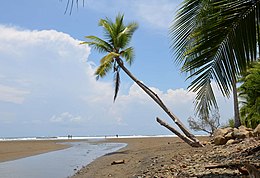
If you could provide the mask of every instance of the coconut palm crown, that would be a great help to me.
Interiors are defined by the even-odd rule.
[[[235,91],[237,78],[247,67],[252,61],[256,61],[259,55],[260,33],[260,0],[254,0],[185,0],[179,10],[174,23],[170,29],[170,34],[172,42],[172,48],[176,57],[175,60],[177,63],[182,64],[182,71],[191,73],[187,79],[192,79],[189,89],[197,93],[196,100],[196,111],[203,115],[207,115],[209,110],[217,106],[212,87],[212,79],[216,82],[223,95],[229,97],[231,91]]]
[[[133,47],[128,47],[133,34],[138,27],[138,23],[132,22],[126,25],[123,23],[124,15],[118,14],[114,22],[108,18],[99,20],[99,26],[103,26],[105,36],[105,40],[95,36],[85,36],[90,41],[83,42],[80,44],[87,44],[91,46],[96,50],[101,53],[106,53],[104,57],[100,60],[100,64],[96,70],[95,74],[97,77],[97,79],[105,77],[111,70],[114,72],[115,91],[114,98],[114,102],[116,98],[119,90],[120,80],[120,67],[119,63],[123,63],[122,57],[124,58],[126,63],[130,65],[132,64],[134,56],[134,51]]]

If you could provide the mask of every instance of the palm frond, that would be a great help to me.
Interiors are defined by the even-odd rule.
[[[114,102],[116,99],[119,91],[120,83],[120,75],[119,71],[120,73],[119,66],[117,66],[117,68],[115,72],[114,79],[115,88],[114,97]]]
[[[102,64],[108,61],[113,62],[113,59],[120,56],[121,55],[114,52],[111,52],[109,53],[100,60],[100,64]]]
[[[114,34],[115,29],[114,24],[111,19],[107,18],[105,19],[100,19],[99,24],[99,26],[102,26],[104,31],[105,37],[108,41],[110,45],[114,47],[114,40],[116,37],[115,32]]]
[[[123,22],[124,18],[124,15],[119,13],[116,18],[114,25],[113,23],[114,27],[114,30],[115,28],[114,33],[117,37],[118,35],[121,31],[125,29],[125,26]]]
[[[128,47],[130,48],[125,49],[122,51],[121,51],[120,55],[124,58],[125,58],[126,61],[130,66],[133,62],[134,56],[134,51],[133,47]]]
[[[130,23],[122,29],[121,30],[117,35],[117,41],[119,45],[118,47],[120,47],[122,49],[126,47],[129,43],[131,39],[133,34],[138,27],[138,24],[134,22],[133,22],[131,23]]]
[[[208,82],[209,83],[205,83],[200,87],[195,99],[195,110],[197,114],[198,112],[200,116],[204,116],[208,117],[209,116],[209,112],[213,107],[217,109],[218,109],[217,103],[215,97],[211,97],[214,96],[211,84],[209,80],[204,82]]]
[[[103,40],[95,36],[86,36],[85,38],[89,39],[91,41],[86,42],[79,43],[81,44],[87,44],[93,47],[93,48],[101,53],[109,52],[113,51],[113,47],[110,44]]]
[[[174,56],[176,56],[175,63],[179,64],[183,63],[184,53],[186,53],[186,50],[189,46],[191,42],[191,38],[190,37],[192,33],[196,26],[196,18],[201,6],[201,0],[186,0],[188,1],[184,1],[181,7],[178,12],[174,22],[173,23],[170,28],[170,38],[172,42],[171,49],[173,53]]]
[[[211,80],[215,80],[223,95],[228,97],[232,89],[232,84],[251,62],[257,60],[259,49],[259,27],[260,11],[259,7],[260,1],[247,0],[235,1],[224,0],[214,1],[196,0],[198,1],[187,0],[183,5],[180,10],[176,21],[170,30],[171,40],[173,40],[172,49],[175,49],[176,58],[176,62],[183,65],[183,72],[190,72],[189,78],[195,78],[190,87],[191,91],[196,91],[198,96],[196,99],[210,99],[202,103],[206,102],[205,106],[209,106],[209,108],[204,107],[200,104],[196,107],[209,109],[216,104],[211,104],[215,94],[212,92],[206,93],[204,85],[210,85]],[[207,14],[207,16],[203,18],[201,14]],[[205,96],[211,93],[213,96]],[[204,6],[206,1],[207,7]],[[200,101],[196,103],[200,103],[203,101]]]
[[[102,63],[101,61],[100,65],[95,72],[95,75],[97,75],[97,80],[100,76],[102,78],[106,76],[106,75],[112,68],[113,64],[113,60],[114,56],[109,53],[109,54],[105,56],[101,59]]]

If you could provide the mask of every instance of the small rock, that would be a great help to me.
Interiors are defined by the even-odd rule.
[[[232,133],[233,132],[230,132],[226,134],[225,137],[225,138],[229,139],[233,139],[234,137]]]
[[[226,144],[228,145],[232,144],[237,143],[234,139],[229,139],[231,140],[228,140]]]
[[[213,137],[221,136],[225,136],[228,132],[229,133],[233,131],[233,128],[229,127],[225,128],[220,128],[215,131],[213,135]]]
[[[222,145],[226,144],[227,140],[225,137],[218,135],[220,136],[215,137],[214,140],[214,144],[217,145]]]
[[[234,137],[238,139],[242,139],[246,138],[247,135],[249,135],[248,131],[240,129],[241,130],[234,128],[233,135]]]

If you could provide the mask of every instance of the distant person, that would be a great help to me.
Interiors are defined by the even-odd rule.
[[[118,134],[116,136],[118,139]]]

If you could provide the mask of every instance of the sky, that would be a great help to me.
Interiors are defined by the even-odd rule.
[[[127,67],[135,76],[159,95],[171,111],[188,127],[187,120],[190,116],[194,117],[194,100],[195,94],[187,90],[190,81],[185,81],[187,74],[180,73],[180,66],[176,65],[170,48],[169,27],[172,23],[176,12],[182,0],[135,0],[127,1],[105,0],[85,0],[84,8],[81,0],[79,0],[79,8],[74,7],[71,15],[65,12],[67,0],[20,0],[18,1],[2,1],[0,8],[1,13],[0,20],[0,137],[53,136],[61,136],[70,134],[80,136],[113,135],[150,135],[173,134],[158,124],[154,118],[159,117],[175,127],[171,119],[125,74],[121,70],[121,81],[120,90],[117,100],[113,102],[114,91],[113,78],[112,74],[103,79],[96,80],[94,73],[102,56],[86,45],[78,45],[85,40],[84,36],[93,35],[103,37],[102,28],[98,26],[98,21],[102,18],[109,18],[114,19],[118,13],[124,14],[125,23],[136,21],[140,25],[133,37],[131,44],[135,49],[135,59],[133,64]],[[232,103],[230,99],[224,98],[216,89],[216,95],[219,105],[222,124],[233,117]]]

